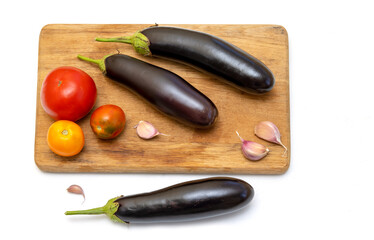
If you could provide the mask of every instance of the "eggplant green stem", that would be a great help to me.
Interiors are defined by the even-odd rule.
[[[148,38],[143,34],[139,31],[134,34],[130,36],[117,37],[113,38],[98,38],[94,39],[97,41],[104,42],[117,42],[131,44],[134,48],[136,52],[141,54],[145,56],[150,56],[151,52],[149,46],[150,46],[150,42]]]
[[[83,210],[67,211],[66,210],[65,215],[91,215],[106,214],[112,221],[117,222],[124,223],[124,221],[117,217],[115,214],[117,211],[120,203],[116,202],[115,201],[122,196],[118,197],[117,197],[110,199],[107,203],[107,204],[102,207],[95,208],[91,209]]]
[[[106,73],[105,60],[108,57],[112,55],[112,54],[104,56],[102,59],[94,59],[90,58],[80,55],[76,56],[78,57],[78,59],[89,62],[97,64],[102,72],[105,74]]]
[[[118,42],[122,43],[133,44],[134,39],[134,35],[130,36],[126,36],[113,38],[97,38],[94,40],[101,42]]]

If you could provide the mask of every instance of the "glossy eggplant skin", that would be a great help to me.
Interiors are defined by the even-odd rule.
[[[196,180],[182,183],[152,192],[118,198],[115,202],[120,204],[115,214],[120,220],[129,223],[175,222],[182,221],[188,221],[202,219],[219,215],[230,213],[246,206],[252,199],[254,195],[254,191],[251,185],[240,179],[225,177],[215,177]]]
[[[152,56],[156,56],[171,59],[191,65],[203,71],[211,74],[248,93],[255,94],[260,94],[268,92],[273,88],[275,81],[274,77],[269,68],[256,58],[228,42],[214,36],[204,33],[181,28],[171,27],[154,26],[141,31],[148,39],[150,43],[149,48]]]
[[[108,57],[104,61],[106,70],[105,74],[110,78],[124,85],[153,105],[157,109],[169,116],[187,125],[197,128],[208,128],[213,125],[218,115],[218,110],[212,101],[182,78],[168,70],[158,67],[129,56],[121,54],[116,54]]]

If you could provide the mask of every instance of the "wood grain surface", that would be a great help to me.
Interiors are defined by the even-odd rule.
[[[161,24],[165,26],[177,26],[213,34],[232,43],[264,62],[275,75],[276,83],[272,91],[262,96],[249,95],[188,66],[162,59],[141,56],[134,51],[130,45],[119,43],[110,43],[94,42],[95,37],[113,37],[130,35],[137,31],[145,28],[150,25],[110,24],[87,25],[81,24],[53,24],[44,26],[40,33],[35,146],[35,162],[41,170],[51,172],[103,172],[124,173],[128,172],[159,173],[204,173],[227,174],[282,174],[288,169],[290,162],[290,150],[284,155],[284,150],[281,146],[261,140],[254,135],[254,126],[260,121],[269,120],[275,123],[281,131],[283,143],[290,149],[289,69],[288,35],[283,27],[276,25],[181,25]],[[99,140],[91,130],[89,124],[90,113],[77,123],[81,126],[85,135],[85,145],[81,153],[73,157],[61,157],[53,153],[48,147],[46,137],[48,128],[54,121],[44,111],[40,102],[40,89],[43,81],[49,72],[60,66],[73,66],[81,69],[90,75],[96,83],[98,95],[94,109],[105,104],[114,104],[120,106],[125,112],[127,120],[124,132],[115,140]],[[215,126],[208,130],[198,130],[183,125],[163,115],[127,89],[104,76],[96,66],[76,59],[78,54],[97,59],[117,51],[170,70],[179,75],[210,98],[218,108],[219,116]],[[234,131],[238,131],[243,138],[265,144],[270,150],[268,156],[257,162],[250,161],[244,158],[241,152],[241,142]],[[141,120],[146,120],[154,124],[159,131],[170,136],[160,136],[148,141],[140,139],[133,127]]]

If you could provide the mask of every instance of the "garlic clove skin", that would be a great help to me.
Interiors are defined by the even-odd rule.
[[[85,195],[83,190],[82,187],[81,187],[78,185],[74,185],[76,184],[69,186],[67,189],[68,192],[70,193],[79,194],[83,196],[85,202]]]
[[[257,161],[263,158],[269,153],[269,149],[263,145],[262,144],[251,141],[248,141],[241,138],[238,132],[236,132],[242,142],[242,144],[241,149],[244,156],[248,159],[253,161]]]
[[[150,122],[145,121],[141,120],[134,128],[136,128],[137,134],[139,137],[146,140],[151,139],[157,136],[157,135],[161,135],[161,134]],[[164,134],[162,134],[162,135],[166,135]]]
[[[281,141],[281,135],[279,130],[277,126],[273,123],[269,121],[261,121],[263,122],[259,122],[255,127],[254,131],[256,136],[267,141],[280,145],[284,148],[285,148],[285,154],[287,151],[287,149]]]
[[[242,145],[242,151],[244,156],[250,160],[255,161],[257,161],[263,158],[269,153],[269,149],[267,148],[263,145],[255,142],[249,141],[244,141]]]

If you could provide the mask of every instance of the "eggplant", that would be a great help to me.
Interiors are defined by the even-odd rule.
[[[157,109],[172,118],[180,122],[195,128],[209,128],[214,124],[218,115],[218,110],[212,101],[207,97],[179,76],[172,72],[129,56],[121,54],[113,54],[97,60],[78,55],[79,59],[91,62],[96,63],[106,76],[124,85],[150,103]]]
[[[215,36],[205,33],[181,28],[173,27],[153,26],[137,32],[131,36],[111,38],[96,38],[96,41],[107,42],[120,42],[132,44],[137,52],[146,56],[153,56],[170,59],[180,62],[185,63],[205,72],[209,73],[217,78],[222,79],[245,92],[253,94],[262,94],[268,92],[273,88],[275,81],[274,76],[268,67],[259,60],[241,49],[226,41]]]
[[[254,190],[251,185],[244,181],[239,179],[227,177],[210,177],[181,183],[152,192],[126,196],[122,196],[110,199],[105,206],[87,210],[69,211],[65,212],[66,215],[87,214],[105,214],[115,222],[128,223],[144,223],[167,222],[179,222],[197,220],[216,216],[230,213],[239,210],[248,204],[252,199],[254,195]]]

